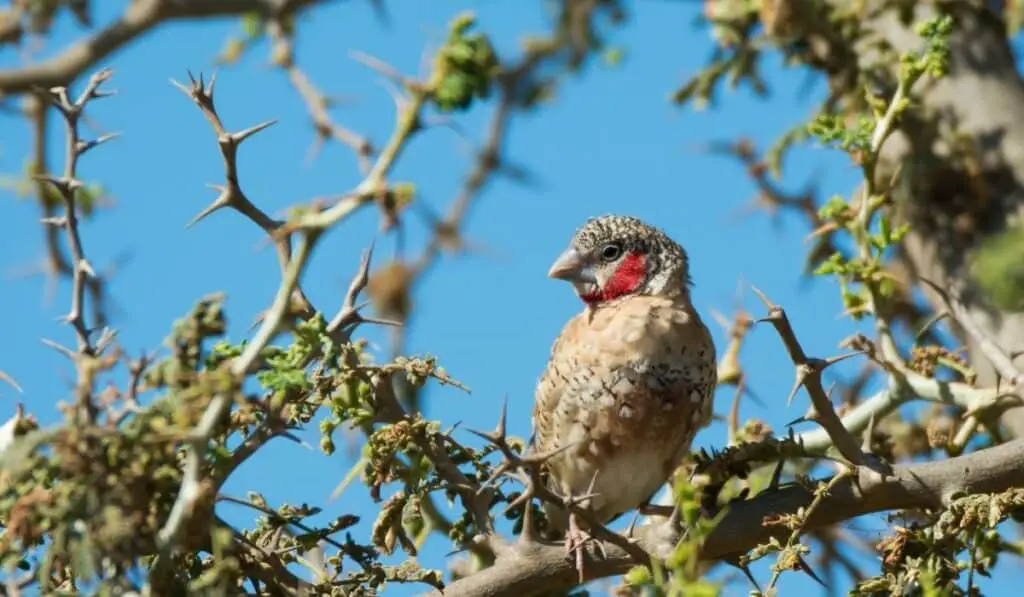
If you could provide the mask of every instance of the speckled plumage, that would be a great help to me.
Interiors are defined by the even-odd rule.
[[[685,251],[660,231],[633,217],[609,216],[588,221],[574,236],[569,248],[552,269],[551,276],[571,281],[587,307],[566,324],[553,346],[549,362],[537,386],[533,414],[533,451],[542,453],[577,444],[545,462],[546,484],[559,494],[578,496],[593,492],[588,505],[598,520],[605,523],[645,503],[658,491],[686,453],[697,430],[709,423],[716,378],[716,353],[710,334],[690,302],[688,265]],[[545,505],[555,531],[566,531],[570,520],[561,508]],[[608,244],[616,244],[620,250],[608,250]]]

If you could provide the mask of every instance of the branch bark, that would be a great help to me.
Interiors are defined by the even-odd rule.
[[[174,20],[215,18],[252,13],[268,16],[279,16],[293,13],[326,0],[209,0],[201,2],[178,0],[137,0],[129,4],[120,18],[88,38],[73,44],[53,58],[33,66],[0,70],[0,97],[25,92],[37,87],[49,88],[53,86],[70,84],[78,75],[89,69],[115,51],[159,25]]]
[[[892,475],[884,478],[860,466],[855,476],[839,481],[808,520],[804,530],[808,531],[842,522],[866,514],[901,509],[942,507],[964,492],[972,494],[996,493],[1024,485],[1024,438],[948,460],[895,466]],[[444,597],[523,597],[576,586],[577,571],[561,545],[519,542],[491,567],[452,583],[444,589]],[[814,500],[813,491],[798,485],[763,492],[748,501],[734,502],[703,546],[702,559],[716,560],[742,553],[774,536],[784,539],[788,531],[784,526],[765,527],[762,522],[767,516],[795,512]],[[614,576],[625,572],[636,563],[623,549],[604,542],[606,558],[598,557],[590,549],[587,570],[594,578]],[[646,549],[657,551],[667,538],[664,526],[654,523],[638,530],[637,535]],[[428,595],[442,595],[436,591]]]

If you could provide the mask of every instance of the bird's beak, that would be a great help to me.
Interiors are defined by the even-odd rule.
[[[552,265],[548,273],[549,278],[580,282],[594,282],[594,276],[592,271],[575,249],[570,248],[561,254]]]

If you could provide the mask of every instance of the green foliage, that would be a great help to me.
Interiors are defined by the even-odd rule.
[[[163,565],[161,558],[153,558],[156,535],[169,514],[182,478],[180,463],[184,439],[194,429],[213,398],[222,392],[237,395],[238,407],[217,428],[203,465],[209,491],[219,487],[252,452],[245,446],[257,445],[311,421],[321,406],[329,406],[328,426],[371,425],[383,415],[373,387],[392,373],[403,373],[418,385],[433,377],[456,384],[433,358],[401,360],[384,368],[364,364],[358,346],[337,340],[320,313],[297,323],[286,346],[267,346],[254,373],[264,400],[244,397],[228,366],[245,351],[245,345],[221,341],[206,349],[206,344],[224,333],[227,323],[221,294],[201,299],[187,316],[176,321],[165,343],[171,354],[148,367],[130,393],[158,392],[150,405],[140,409],[132,396],[130,412],[110,408],[104,412],[108,426],[100,430],[72,422],[52,431],[21,432],[5,456],[0,477],[0,517],[7,529],[0,541],[0,560],[8,567],[25,567],[24,554],[48,537],[43,566],[37,570],[40,584],[46,588],[55,576],[117,584],[100,565],[105,557],[143,567]],[[320,513],[319,507],[285,505],[273,510],[259,494],[251,494],[246,504],[265,515],[240,535],[257,545],[274,537],[284,564],[302,562],[303,555],[325,540],[339,550],[327,559],[335,568],[334,577],[321,579],[326,585],[364,586],[371,591],[387,582],[419,582],[441,586],[441,572],[423,569],[409,561],[393,567],[377,560],[388,554],[397,539],[406,550],[416,551],[405,532],[419,533],[424,523],[414,504],[444,485],[431,474],[432,467],[417,446],[431,442],[439,432],[437,424],[418,419],[381,426],[368,437],[365,475],[378,499],[385,486],[398,481],[406,486],[392,495],[373,536],[374,546],[331,539],[359,521],[346,513],[317,528],[303,521]],[[212,541],[209,557],[185,555],[175,558],[188,573],[191,590],[233,584],[249,563],[230,538],[233,532],[198,516],[193,528],[211,527],[212,534],[197,536],[191,550]],[[361,570],[343,573],[343,558],[355,559]],[[454,457],[461,463],[477,461],[460,454]],[[302,532],[282,534],[283,529],[299,526]],[[226,531],[229,541],[217,539]]]
[[[435,83],[432,88],[434,100],[442,112],[455,112],[467,110],[474,98],[484,100],[489,97],[495,77],[500,69],[500,64],[488,37],[481,33],[469,33],[475,24],[475,17],[468,13],[458,17],[452,21],[448,38],[446,44],[439,50],[435,59],[435,69],[432,79]]]
[[[999,494],[966,496],[956,500],[944,511],[928,514],[924,524],[915,524],[908,528],[897,528],[895,534],[879,544],[882,558],[882,573],[858,583],[849,595],[864,597],[899,592],[920,577],[926,587],[925,594],[944,595],[968,595],[977,593],[966,592],[953,584],[965,574],[987,576],[997,563],[1003,542],[995,528],[1024,506],[1024,490],[1012,489]],[[969,561],[960,560],[959,556],[966,552]]]
[[[837,147],[850,155],[854,162],[861,166],[864,176],[864,189],[857,205],[853,206],[840,197],[834,196],[820,208],[818,215],[824,226],[833,231],[846,231],[856,245],[856,254],[852,257],[836,249],[814,271],[815,275],[836,277],[840,286],[845,312],[858,319],[868,314],[879,316],[878,311],[894,294],[894,280],[884,267],[885,252],[899,243],[909,231],[909,224],[892,225],[890,189],[877,189],[876,168],[884,142],[895,128],[901,116],[910,106],[909,94],[915,83],[925,74],[936,78],[942,76],[948,67],[949,51],[947,40],[953,23],[949,17],[939,17],[917,26],[918,33],[925,39],[925,51],[920,55],[911,51],[902,55],[898,86],[893,98],[888,103],[868,93],[871,115],[862,114],[850,119],[835,113],[820,114],[807,127],[807,132],[822,144]]]
[[[705,499],[706,486],[686,479],[678,475],[673,486],[674,503],[680,512],[683,526],[687,531],[685,538],[678,542],[664,562],[654,559],[651,567],[637,566],[631,569],[624,578],[625,583],[632,588],[643,590],[645,594],[668,597],[696,596],[701,597],[716,597],[722,594],[722,583],[709,581],[702,576],[700,550],[704,541],[714,529],[726,510],[722,510],[713,518],[704,517],[702,504]]]
[[[1024,227],[1015,226],[986,240],[972,258],[971,273],[996,307],[1002,310],[1017,312],[1024,311]]]

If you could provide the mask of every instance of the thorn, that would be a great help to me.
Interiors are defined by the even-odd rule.
[[[66,347],[51,340],[43,338],[41,342],[45,345],[55,350],[72,361],[76,361],[76,354],[71,350]]]
[[[251,136],[277,123],[277,119],[271,119],[239,132],[232,134],[230,137],[235,144],[239,144]]]
[[[2,371],[0,371],[0,380],[5,382],[12,387],[19,393],[24,393],[22,388],[14,379],[14,378]]]
[[[742,571],[745,576],[753,586],[758,594],[764,594],[760,586],[750,569],[749,565],[741,564],[738,560],[726,559],[726,563]]]
[[[349,52],[349,56],[356,61],[359,62],[383,75],[392,81],[401,85],[407,87],[411,84],[404,76],[395,69],[386,63],[376,58],[365,53],[353,50]]]
[[[503,396],[503,401],[498,423],[497,424],[495,432],[497,436],[504,439],[506,436],[507,408],[508,404],[508,398],[507,393]]]
[[[508,448],[506,441],[507,395],[503,401],[502,409],[496,429],[492,432],[483,432],[467,428],[467,431],[490,442],[500,448],[504,453]]]
[[[529,465],[539,465],[562,453],[567,451],[572,448],[578,447],[583,442],[580,440],[550,451],[550,452],[533,455],[520,459],[521,463]]]
[[[510,512],[520,505],[525,504],[524,517],[526,512],[530,509],[529,501],[533,498],[532,491],[524,491],[521,495],[514,500],[503,510],[502,514],[503,516]]]
[[[96,139],[89,141],[79,141],[77,145],[76,150],[79,155],[80,156],[99,145],[118,137],[121,136],[121,132],[115,132],[100,136]]]
[[[100,353],[115,339],[118,333],[117,331],[108,327],[104,327],[96,344],[96,351]]]
[[[863,355],[864,353],[860,351],[853,352],[827,358],[823,360],[819,359],[810,359],[810,364],[820,371],[823,371],[829,367],[850,358]]]
[[[207,87],[205,92],[208,98],[211,105],[212,106],[214,98],[214,93],[215,85],[217,81],[219,73],[219,69],[214,69],[211,75],[210,81]]]
[[[114,73],[113,69],[109,67],[105,67],[92,75],[88,84],[94,91],[103,83],[110,79]]]
[[[862,445],[862,450],[866,453],[870,453],[870,450],[876,422],[875,413],[872,413],[867,426],[865,430]]]
[[[78,261],[78,266],[81,271],[91,278],[96,278],[97,276],[93,268],[87,259],[83,258]]]
[[[178,89],[183,93],[191,98],[192,91],[184,85],[176,80],[172,78],[169,80],[172,85]],[[191,73],[189,73],[190,78],[191,80]]]
[[[399,321],[388,319],[372,317],[362,317],[362,323],[375,324],[393,327],[404,327],[404,323]]]
[[[280,437],[287,439],[311,451],[315,450],[312,445],[290,432],[284,431],[286,432],[281,432]]]
[[[380,84],[391,97],[391,98],[400,114],[408,103],[408,99],[404,95],[400,89],[389,79],[385,79],[379,82]],[[414,125],[414,130],[419,128],[422,126],[417,119],[417,124]]]
[[[784,458],[778,461],[776,465],[770,480],[768,487],[771,489],[778,489],[780,482],[785,462]]]
[[[767,408],[767,404],[756,394],[744,378],[743,389],[743,394],[749,397],[754,403],[763,408]]]
[[[785,424],[786,427],[792,427],[796,425],[801,423],[808,422],[807,417],[803,415],[798,418],[791,421]]]
[[[222,192],[222,194],[211,204],[196,215],[191,221],[186,224],[185,228],[187,229],[191,228],[213,213],[223,208],[231,206],[230,195]]]
[[[369,246],[361,254],[359,274],[358,279],[364,283],[368,280],[369,272],[373,254],[375,249],[375,239],[371,239]]]
[[[828,586],[811,568],[801,556],[797,555],[796,557],[800,567],[805,573],[817,582],[824,588],[828,589]]]
[[[511,476],[517,480],[521,480],[510,471],[517,466],[515,463],[506,461],[498,465],[495,470],[488,479],[481,483],[476,493],[478,497],[488,490],[503,476]]]
[[[752,290],[759,298],[765,306],[770,311],[776,309],[776,305],[770,301],[766,295],[759,289],[755,285],[750,285]]]
[[[725,317],[726,316],[716,309],[711,308],[710,313],[711,317],[723,328],[728,332],[732,326],[731,321]]]
[[[787,408],[791,406],[793,400],[800,389],[806,383],[809,371],[808,370],[809,368],[805,366],[797,366],[796,371],[796,377],[795,382],[787,398],[786,404]]]

